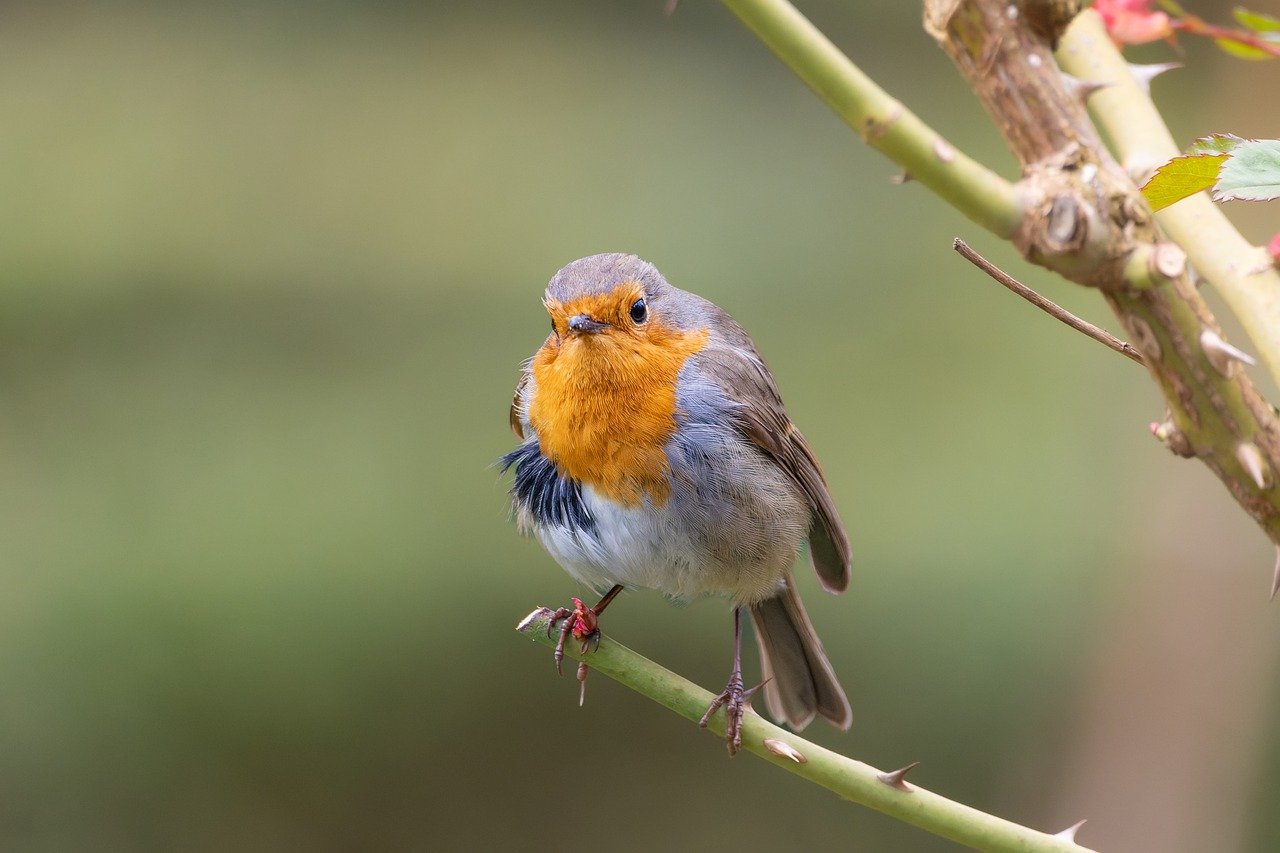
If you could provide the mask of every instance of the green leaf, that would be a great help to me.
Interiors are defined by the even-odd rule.
[[[1183,18],[1187,17],[1185,10],[1173,0],[1159,0],[1158,5],[1167,13],[1174,17]]]
[[[1200,154],[1175,158],[1159,168],[1142,188],[1142,193],[1149,203],[1153,211],[1158,211],[1198,192],[1214,186],[1220,168],[1230,155],[1225,154]]]
[[[1277,58],[1266,51],[1227,37],[1215,38],[1215,42],[1222,51],[1238,58],[1250,60],[1265,60]]]
[[[1236,20],[1246,27],[1258,33],[1275,32],[1280,32],[1280,19],[1266,14],[1249,11],[1241,7],[1236,7],[1233,12]]]
[[[1243,139],[1232,134],[1215,133],[1209,136],[1195,140],[1187,150],[1187,155],[1215,154],[1226,154],[1231,152]]]
[[[1221,169],[1214,187],[1213,197],[1218,201],[1237,200],[1272,200],[1280,197],[1280,140],[1246,140],[1236,146]]]

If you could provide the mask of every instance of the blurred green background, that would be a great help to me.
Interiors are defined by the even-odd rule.
[[[474,4],[244,3],[5,4],[0,24],[0,848],[19,850],[803,849],[948,850],[953,846],[827,794],[749,757],[728,760],[719,741],[598,675],[579,709],[573,678],[556,679],[549,654],[511,631],[525,612],[582,593],[534,542],[516,536],[495,459],[514,444],[505,417],[518,367],[545,335],[540,290],[562,263],[597,251],[632,250],[729,310],[751,331],[826,469],[856,547],[854,587],[835,599],[802,570],[799,585],[856,709],[850,734],[814,725],[813,739],[887,769],[920,759],[920,785],[1048,831],[1089,817],[1081,842],[1109,850],[1275,849],[1280,843],[1280,741],[1277,732],[1280,613],[1266,602],[1273,550],[1207,471],[1169,456],[1146,432],[1162,407],[1143,371],[1013,299],[950,251],[959,235],[1055,299],[1107,326],[1111,318],[1096,295],[1038,273],[916,185],[891,186],[895,167],[864,147],[718,4],[687,0],[667,19],[659,1]],[[920,30],[917,4],[824,2],[801,6],[872,74],[954,142],[1012,176],[1012,160],[945,58]],[[1280,137],[1280,118],[1246,99],[1277,88],[1277,71],[1187,45],[1192,70],[1155,86],[1182,142],[1211,131]],[[728,675],[731,620],[722,601],[670,608],[657,595],[635,593],[611,608],[605,628],[623,642],[713,689]],[[1274,207],[1236,210],[1254,240],[1277,230]]]

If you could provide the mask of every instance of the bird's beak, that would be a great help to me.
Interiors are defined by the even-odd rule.
[[[597,333],[609,327],[608,323],[598,321],[584,314],[580,314],[570,317],[567,324],[569,329],[573,332],[578,333]]]

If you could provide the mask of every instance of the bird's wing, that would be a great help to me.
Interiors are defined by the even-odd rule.
[[[509,413],[509,422],[512,430],[518,439],[522,440],[525,438],[521,413],[522,407],[522,396],[530,376],[529,372],[525,370],[521,374],[515,389]]]
[[[847,535],[817,460],[807,442],[787,414],[771,374],[745,332],[725,313],[728,326],[724,342],[714,342],[699,354],[699,367],[715,378],[720,389],[737,405],[732,414],[734,424],[742,434],[788,474],[805,496],[814,514],[809,533],[810,558],[822,585],[829,591],[840,592],[847,588],[850,576],[851,550]]]

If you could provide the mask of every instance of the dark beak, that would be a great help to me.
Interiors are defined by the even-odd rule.
[[[579,314],[571,317],[568,321],[568,326],[570,330],[576,333],[596,333],[608,328],[609,324],[595,320],[586,315]]]

